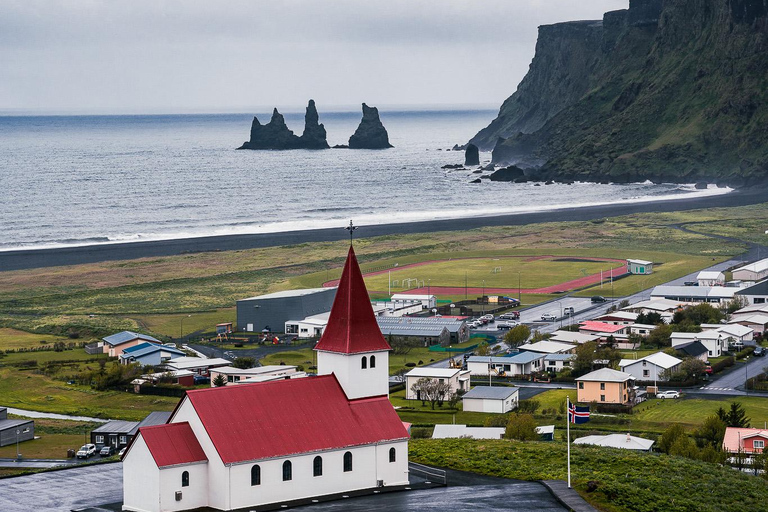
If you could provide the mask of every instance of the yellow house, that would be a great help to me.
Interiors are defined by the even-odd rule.
[[[609,368],[603,368],[587,374],[576,379],[577,385],[577,391],[578,403],[593,402],[611,404],[630,404],[634,398],[634,394],[632,390],[632,382],[634,378],[631,374],[614,370]]]

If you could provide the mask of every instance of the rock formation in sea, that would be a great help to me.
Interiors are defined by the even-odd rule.
[[[323,125],[319,123],[319,117],[313,100],[309,100],[305,116],[305,125],[304,132],[301,137],[297,136],[287,127],[283,115],[275,108],[269,123],[263,126],[255,115],[252,123],[250,135],[250,140],[245,142],[239,149],[268,150],[313,149],[324,149],[328,148],[325,129]]]
[[[349,139],[349,149],[382,149],[394,147],[389,142],[387,132],[380,120],[378,111],[376,107],[369,107],[363,102],[362,107],[363,117],[358,127],[355,132]]]
[[[310,99],[306,109],[305,120],[305,127],[302,136],[300,137],[301,147],[307,149],[325,149],[329,148],[326,132],[324,125],[319,123],[319,117],[314,100]]]
[[[471,143],[466,146],[465,153],[465,166],[475,165],[479,165],[480,161],[479,160],[479,150],[477,146]]]
[[[540,176],[564,181],[571,180],[623,182],[650,180],[694,183],[700,181],[741,186],[768,181],[768,87],[764,87],[768,69],[768,2],[764,0],[629,0],[629,9],[607,12],[602,20],[559,23],[540,27],[535,54],[527,75],[503,104],[496,119],[469,141],[483,150],[493,150],[493,163],[540,167]]]

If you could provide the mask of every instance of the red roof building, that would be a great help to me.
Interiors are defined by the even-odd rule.
[[[583,333],[608,334],[625,334],[628,327],[627,325],[617,325],[604,322],[594,321],[585,321],[580,323],[579,331]]]
[[[350,247],[327,325],[319,343],[315,346],[315,350],[347,354],[353,354],[386,350],[392,350],[384,338],[376,320],[371,303],[353,248]]]
[[[234,510],[382,487],[408,485],[408,430],[388,400],[388,345],[378,327],[354,252],[350,249],[326,331],[318,345],[318,376],[188,391],[173,413],[168,424],[141,429],[123,458],[124,501],[123,510],[169,512],[208,507],[219,510]]]
[[[728,453],[735,454],[740,452],[746,455],[758,454],[762,453],[768,440],[768,429],[726,427],[723,443],[723,451]]]

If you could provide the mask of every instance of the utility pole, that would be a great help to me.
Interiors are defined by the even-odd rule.
[[[518,275],[518,295],[519,307],[521,304],[521,273],[519,270]]]

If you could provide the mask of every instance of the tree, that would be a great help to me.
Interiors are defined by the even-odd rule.
[[[732,300],[727,303],[725,310],[727,314],[731,314],[740,309],[748,305],[748,300],[743,296],[736,295]]]
[[[507,424],[504,436],[505,439],[512,439],[524,441],[531,440],[537,440],[538,436],[536,433],[536,424],[532,414],[518,413],[511,415]]]
[[[704,423],[696,430],[694,434],[697,440],[697,444],[702,448],[710,446],[718,450],[722,444],[726,428],[726,424],[716,415],[711,415],[705,419]]]
[[[516,347],[524,343],[531,335],[531,331],[529,327],[523,324],[520,324],[513,328],[505,335],[504,339],[507,344],[511,347]]]
[[[255,359],[251,357],[238,357],[232,362],[232,366],[239,369],[246,369],[253,368],[255,364]]]
[[[653,312],[641,313],[636,317],[635,323],[649,325],[658,325],[664,323],[660,313],[651,311]]]
[[[647,338],[647,342],[660,348],[667,347],[671,345],[671,340],[672,328],[670,325],[662,324],[653,329],[650,333]]]
[[[421,378],[410,388],[417,396],[421,400],[423,406],[428,401],[434,411],[436,405],[442,407],[443,402],[450,392],[450,388],[449,384],[430,378]]]
[[[671,449],[680,438],[688,438],[684,428],[679,424],[673,424],[665,430],[658,444],[660,451],[667,454],[671,453]],[[682,450],[682,444],[677,448]]]
[[[585,373],[591,370],[594,361],[596,357],[595,353],[597,346],[597,342],[591,341],[582,344],[576,347],[575,354],[572,365],[574,372]]]
[[[531,337],[531,342],[534,343],[547,340],[551,337],[551,334],[546,333],[542,333],[538,330],[537,330],[535,331],[534,331]]]
[[[510,414],[494,414],[486,418],[484,422],[484,427],[506,427],[509,422]]]
[[[213,380],[212,382],[215,387],[220,387],[224,386],[228,383],[227,382],[225,378],[222,374],[217,374],[217,375]]]
[[[518,405],[517,412],[525,414],[534,414],[538,410],[540,406],[540,402],[535,399],[523,399],[525,400],[520,400]]]
[[[482,342],[475,350],[475,354],[478,356],[486,356],[490,355],[490,348],[487,342]]]
[[[693,357],[686,357],[680,365],[679,369],[672,375],[672,380],[677,380],[684,381],[695,376],[700,376],[704,375],[706,368],[706,364],[700,359]]]
[[[731,402],[729,411],[726,412],[721,406],[716,413],[720,420],[724,422],[727,426],[731,427],[746,428],[750,426],[750,419],[746,417],[746,412],[743,407],[739,402]]]

